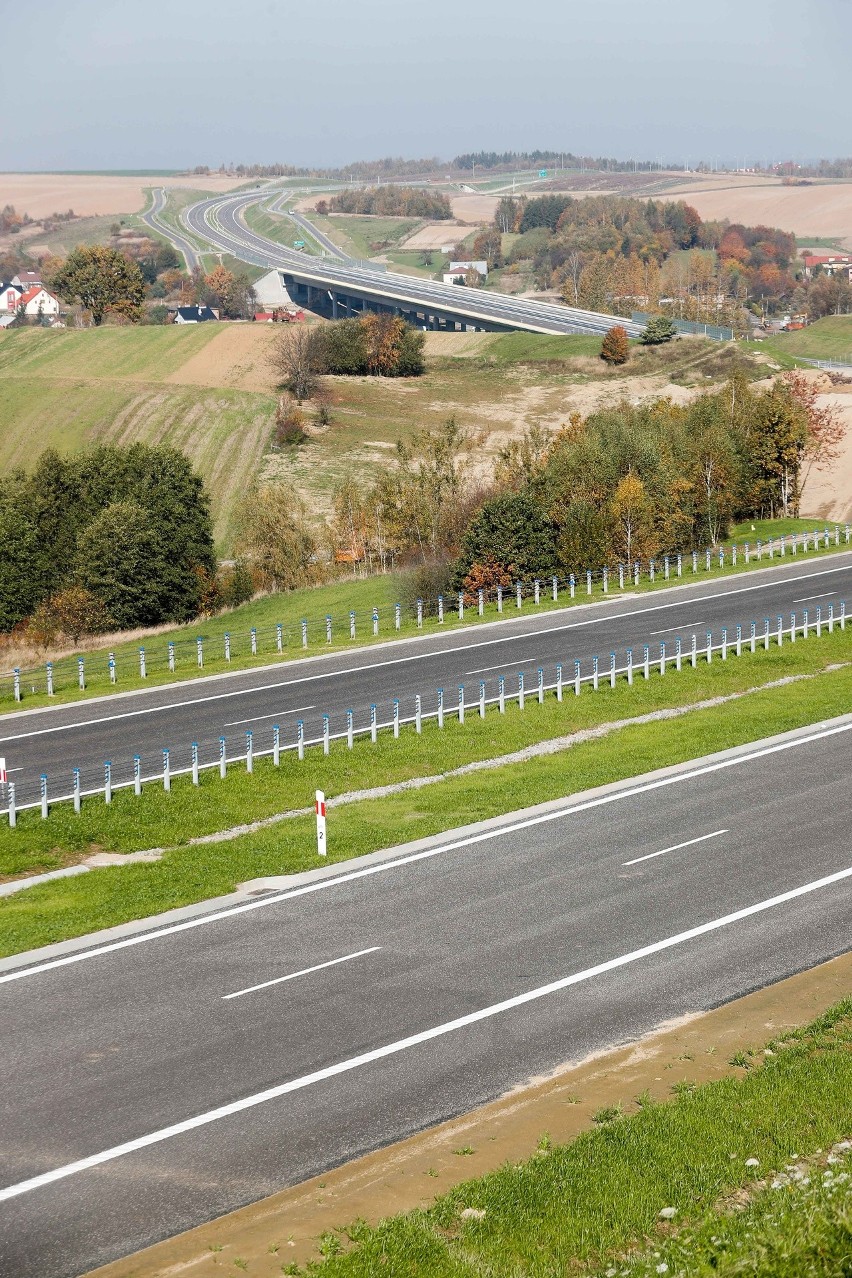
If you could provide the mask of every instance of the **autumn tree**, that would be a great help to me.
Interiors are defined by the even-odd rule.
[[[423,562],[430,558],[456,552],[459,532],[458,512],[465,502],[466,486],[460,460],[468,447],[468,439],[454,418],[449,418],[442,426],[417,432],[407,441],[398,440],[395,467],[379,476],[375,493],[388,543],[398,554],[413,553]]]
[[[629,342],[627,333],[623,326],[617,325],[608,330],[603,340],[600,353],[600,358],[610,365],[624,365],[629,359]]]
[[[121,252],[103,245],[77,246],[50,280],[55,290],[68,301],[77,301],[91,313],[95,325],[100,325],[106,313],[112,311],[133,322],[141,319],[141,305],[144,298],[144,281],[138,265],[130,261]]]
[[[472,249],[473,257],[477,260],[485,260],[491,269],[499,268],[503,264],[502,245],[502,237],[500,231],[493,227],[486,228],[474,239]]]
[[[269,590],[288,590],[308,584],[317,579],[316,544],[304,505],[289,485],[263,484],[251,491],[244,500],[238,514],[237,551],[251,569],[258,585]]]
[[[807,422],[807,439],[802,454],[802,469],[799,477],[798,496],[800,501],[812,469],[823,470],[838,458],[845,433],[845,426],[842,416],[834,406],[818,404],[820,391],[815,379],[797,370],[784,374],[782,381],[793,401],[804,414]]]
[[[614,549],[620,560],[630,563],[635,559],[647,558],[656,553],[659,544],[654,535],[653,524],[653,507],[642,481],[631,471],[618,482],[612,501],[612,512],[616,531]]]
[[[502,197],[498,202],[495,215],[495,227],[502,235],[515,231],[518,202],[510,197]]]
[[[79,585],[72,585],[39,604],[31,617],[28,629],[28,636],[34,639],[43,647],[48,647],[61,637],[77,644],[83,637],[106,632],[114,623],[103,601],[99,596]]]

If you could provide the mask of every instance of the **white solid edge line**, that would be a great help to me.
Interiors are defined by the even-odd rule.
[[[740,755],[633,786],[552,812],[542,814],[492,830],[486,831],[415,853],[356,869],[257,900],[213,912],[52,960],[0,974],[0,985],[171,935],[313,893],[337,887],[350,882],[438,856],[443,854],[639,795],[743,764],[852,730],[851,722]]]
[[[220,996],[226,1001],[254,992],[261,990],[328,968],[332,967],[380,950],[381,946],[374,946],[311,967],[260,983],[232,993]]]
[[[655,858],[676,850],[680,850],[719,836],[730,832],[726,829],[722,829],[672,846],[650,854],[647,854],[624,863],[622,863],[623,867],[631,866],[647,860]]]
[[[220,1120],[418,1046],[479,1022],[633,963],[852,877],[852,867],[837,872],[591,967],[444,1023],[200,1114],[4,1188],[0,1190],[0,1202],[6,1201]]]
[[[646,608],[630,609],[619,614],[611,613],[565,624],[527,631],[516,635],[500,636],[470,644],[462,644],[447,648],[415,653],[338,670],[321,672],[296,679],[285,679],[271,684],[259,685],[157,706],[0,737],[0,745],[33,737],[104,724],[133,717],[164,712],[255,693],[294,687],[302,684],[411,662],[460,653],[511,642],[522,642],[545,635],[597,625],[686,605],[696,602],[706,602],[775,587],[843,571],[849,571],[850,565],[846,564],[808,574],[798,574],[794,578],[778,579],[733,590],[679,600],[672,600]],[[56,713],[69,707],[56,707],[30,713]],[[249,669],[233,672],[234,676],[251,675],[253,670]],[[563,610],[551,609],[546,615],[551,617]],[[155,691],[168,690],[170,685],[164,684]],[[232,677],[225,673],[210,678]],[[456,630],[452,634],[463,635],[466,631]],[[265,666],[260,669],[282,668]],[[511,620],[525,620],[522,616]],[[487,625],[507,624],[494,622]]]

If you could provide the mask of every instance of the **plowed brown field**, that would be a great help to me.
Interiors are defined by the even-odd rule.
[[[6,174],[0,174],[0,206],[12,204],[18,212],[39,218],[71,209],[80,217],[141,212],[147,204],[145,190],[154,186],[191,188],[214,194],[232,189],[241,184],[241,179],[216,176],[131,177],[127,176],[34,173],[30,174]]]

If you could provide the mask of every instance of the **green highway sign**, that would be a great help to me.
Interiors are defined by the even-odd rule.
[[[297,248],[305,248],[305,240],[297,240],[293,242],[293,246]]]

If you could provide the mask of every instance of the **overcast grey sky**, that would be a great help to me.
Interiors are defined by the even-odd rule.
[[[782,159],[850,154],[848,0],[640,0],[299,0],[0,0],[6,68],[17,68],[0,116],[0,170],[162,167],[276,160],[321,166],[393,154],[450,156],[466,150],[547,147],[626,157]]]

